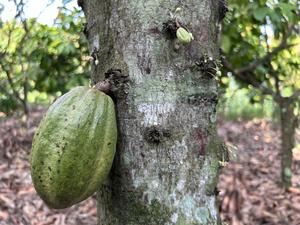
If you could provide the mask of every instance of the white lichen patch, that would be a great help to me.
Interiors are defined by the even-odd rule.
[[[217,119],[217,117],[215,113],[214,113],[210,115],[210,120],[212,123],[216,123]]]
[[[174,76],[174,74],[172,70],[171,70],[167,71],[167,72],[164,77],[165,80],[168,81],[172,81],[172,80]]]
[[[91,45],[93,49],[91,50],[92,52],[93,50],[94,49],[99,50],[100,48],[100,39],[98,34],[94,36],[92,40],[93,40],[92,43],[92,45]]]
[[[180,207],[185,216],[190,217],[192,217],[192,215],[196,208],[196,204],[197,205],[193,197],[188,195],[184,197],[180,205]]]
[[[128,166],[129,165],[133,162],[132,161],[130,155],[127,153],[126,153],[122,155],[122,157],[124,165]]]
[[[172,213],[171,219],[170,219],[173,224],[176,224],[178,220],[178,215],[179,214],[175,213],[173,215]]]
[[[197,208],[195,211],[195,217],[196,221],[200,223],[205,224],[209,221],[210,217],[209,209],[208,209],[204,207],[199,207],[201,208]]]
[[[150,189],[157,189],[159,186],[159,184],[157,180],[152,180],[152,182],[150,184]]]
[[[214,196],[212,196],[207,200],[208,204],[207,204],[208,206],[207,207],[210,213],[210,216],[213,218],[218,218],[218,211],[216,205],[216,200]]]
[[[144,126],[159,125],[164,123],[164,121],[166,121],[169,114],[173,111],[174,111],[175,106],[173,104],[169,103],[143,103],[138,106],[138,111],[144,115],[144,119],[142,121],[142,125]]]
[[[185,187],[185,182],[187,182],[183,179],[180,179],[177,184],[176,188],[179,192],[183,191],[184,187]]]
[[[161,200],[161,196],[167,193],[163,192],[161,186],[156,177],[149,177],[149,175],[146,181],[145,178],[146,177],[137,176],[133,176],[136,178],[133,180],[133,184],[134,188],[139,189],[137,188],[142,188],[144,189],[143,193],[143,197],[144,201],[147,201],[149,205],[153,200],[157,200],[160,202],[164,202]]]
[[[215,199],[212,197],[204,197],[202,198],[206,198],[207,202],[206,206],[204,207],[199,206],[199,199],[192,195],[187,195],[181,200],[179,205],[180,211],[185,218],[190,218],[187,220],[201,224],[205,224],[209,222],[212,218],[217,218],[217,213],[215,205]]]
[[[217,170],[219,165],[218,163],[212,164],[212,161],[209,156],[205,160],[204,164],[201,170],[202,178],[200,181],[199,185],[201,185],[203,187],[211,181],[212,177],[214,177],[216,172],[215,170]]]

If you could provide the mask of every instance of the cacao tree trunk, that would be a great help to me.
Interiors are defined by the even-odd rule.
[[[87,21],[85,33],[89,41],[90,50],[95,60],[92,69],[92,79],[94,83],[103,79],[105,74],[115,71],[128,78],[113,91],[116,105],[118,126],[118,147],[109,182],[100,188],[98,194],[98,224],[103,225],[209,225],[220,223],[216,203],[215,190],[218,177],[220,151],[216,131],[217,82],[211,74],[214,66],[201,58],[205,55],[216,59],[218,55],[217,33],[218,29],[218,1],[206,0],[100,0],[78,1],[83,8]],[[196,39],[187,45],[178,44],[172,29],[174,19],[169,15],[175,12],[176,8],[181,8],[177,14],[177,22],[186,26]]]
[[[291,186],[292,170],[292,163],[293,155],[292,151],[294,147],[295,143],[295,134],[297,123],[297,118],[294,113],[294,106],[293,102],[290,101],[289,98],[285,98],[281,97],[278,103],[280,107],[280,114],[281,136],[281,178],[283,186],[287,188]]]

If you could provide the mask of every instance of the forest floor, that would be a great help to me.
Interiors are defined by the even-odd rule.
[[[233,146],[236,150],[236,159],[223,169],[219,179],[218,188],[220,192],[219,197],[221,203],[220,206],[222,219],[227,221],[231,225],[300,225],[300,149],[295,148],[293,152],[293,169],[292,187],[286,190],[280,186],[280,135],[278,127],[274,126],[269,122],[265,120],[254,120],[246,122],[245,121],[235,122],[220,122],[218,130],[219,134],[228,146]],[[300,132],[297,131],[296,137],[298,144],[300,140]]]
[[[300,225],[300,151],[295,151],[293,169],[295,173],[293,177],[293,187],[287,190],[280,187],[280,157],[279,150],[280,142],[278,129],[265,120],[255,120],[251,121],[227,122],[219,122],[219,134],[232,149],[236,149],[237,158],[222,170],[218,187],[220,192],[219,196],[221,213],[222,218],[232,225]],[[95,196],[68,209],[58,211],[49,209],[38,197],[32,185],[30,176],[28,159],[32,137],[43,112],[43,108],[37,108],[31,114],[30,118],[26,124],[15,117],[0,119],[0,225],[96,225],[96,203]],[[296,135],[300,139],[300,131]]]

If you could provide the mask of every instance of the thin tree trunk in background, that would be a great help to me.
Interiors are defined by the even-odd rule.
[[[281,173],[282,183],[284,187],[290,187],[291,185],[292,171],[292,165],[293,155],[292,151],[294,147],[295,143],[295,132],[297,124],[297,119],[295,115],[294,114],[294,107],[292,103],[290,102],[288,98],[281,98],[279,104],[280,108],[281,136]]]
[[[128,76],[128,82],[115,92],[118,126],[118,147],[111,175],[110,183],[100,188],[98,195],[98,217],[100,225],[207,225],[220,224],[216,203],[215,190],[218,177],[219,161],[219,145],[216,135],[216,124],[217,84],[216,80],[199,69],[196,62],[204,55],[218,58],[217,30],[218,18],[218,1],[204,0],[188,0],[184,1],[174,0],[87,0],[79,2],[83,7],[87,20],[85,32],[88,38],[92,55],[100,60],[92,67],[92,81],[96,82],[104,79],[104,74],[111,69],[121,70],[123,75]],[[191,44],[177,48],[174,40],[167,40],[162,33],[163,23],[170,19],[170,12],[174,12],[177,7],[182,9],[179,20],[184,23],[196,38]]]
[[[28,75],[26,74],[24,79],[23,88],[23,93],[24,95],[22,103],[23,105],[23,110],[26,116],[26,120],[28,119],[29,115],[28,99],[27,96],[28,98]]]

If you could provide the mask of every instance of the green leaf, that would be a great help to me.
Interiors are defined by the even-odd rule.
[[[221,48],[224,53],[229,53],[231,48],[231,42],[230,38],[226,35],[222,35],[221,42]]]
[[[269,15],[272,21],[279,23],[281,22],[281,14],[279,9],[277,7],[277,9],[272,11]]]
[[[283,15],[285,16],[290,20],[292,20],[294,18],[295,14],[293,11],[298,9],[297,8],[295,5],[287,3],[280,3],[278,4],[280,9],[281,9]]]
[[[267,7],[260,7],[262,8],[258,8],[253,11],[253,15],[255,19],[262,22],[268,14],[269,12],[269,8]]]

